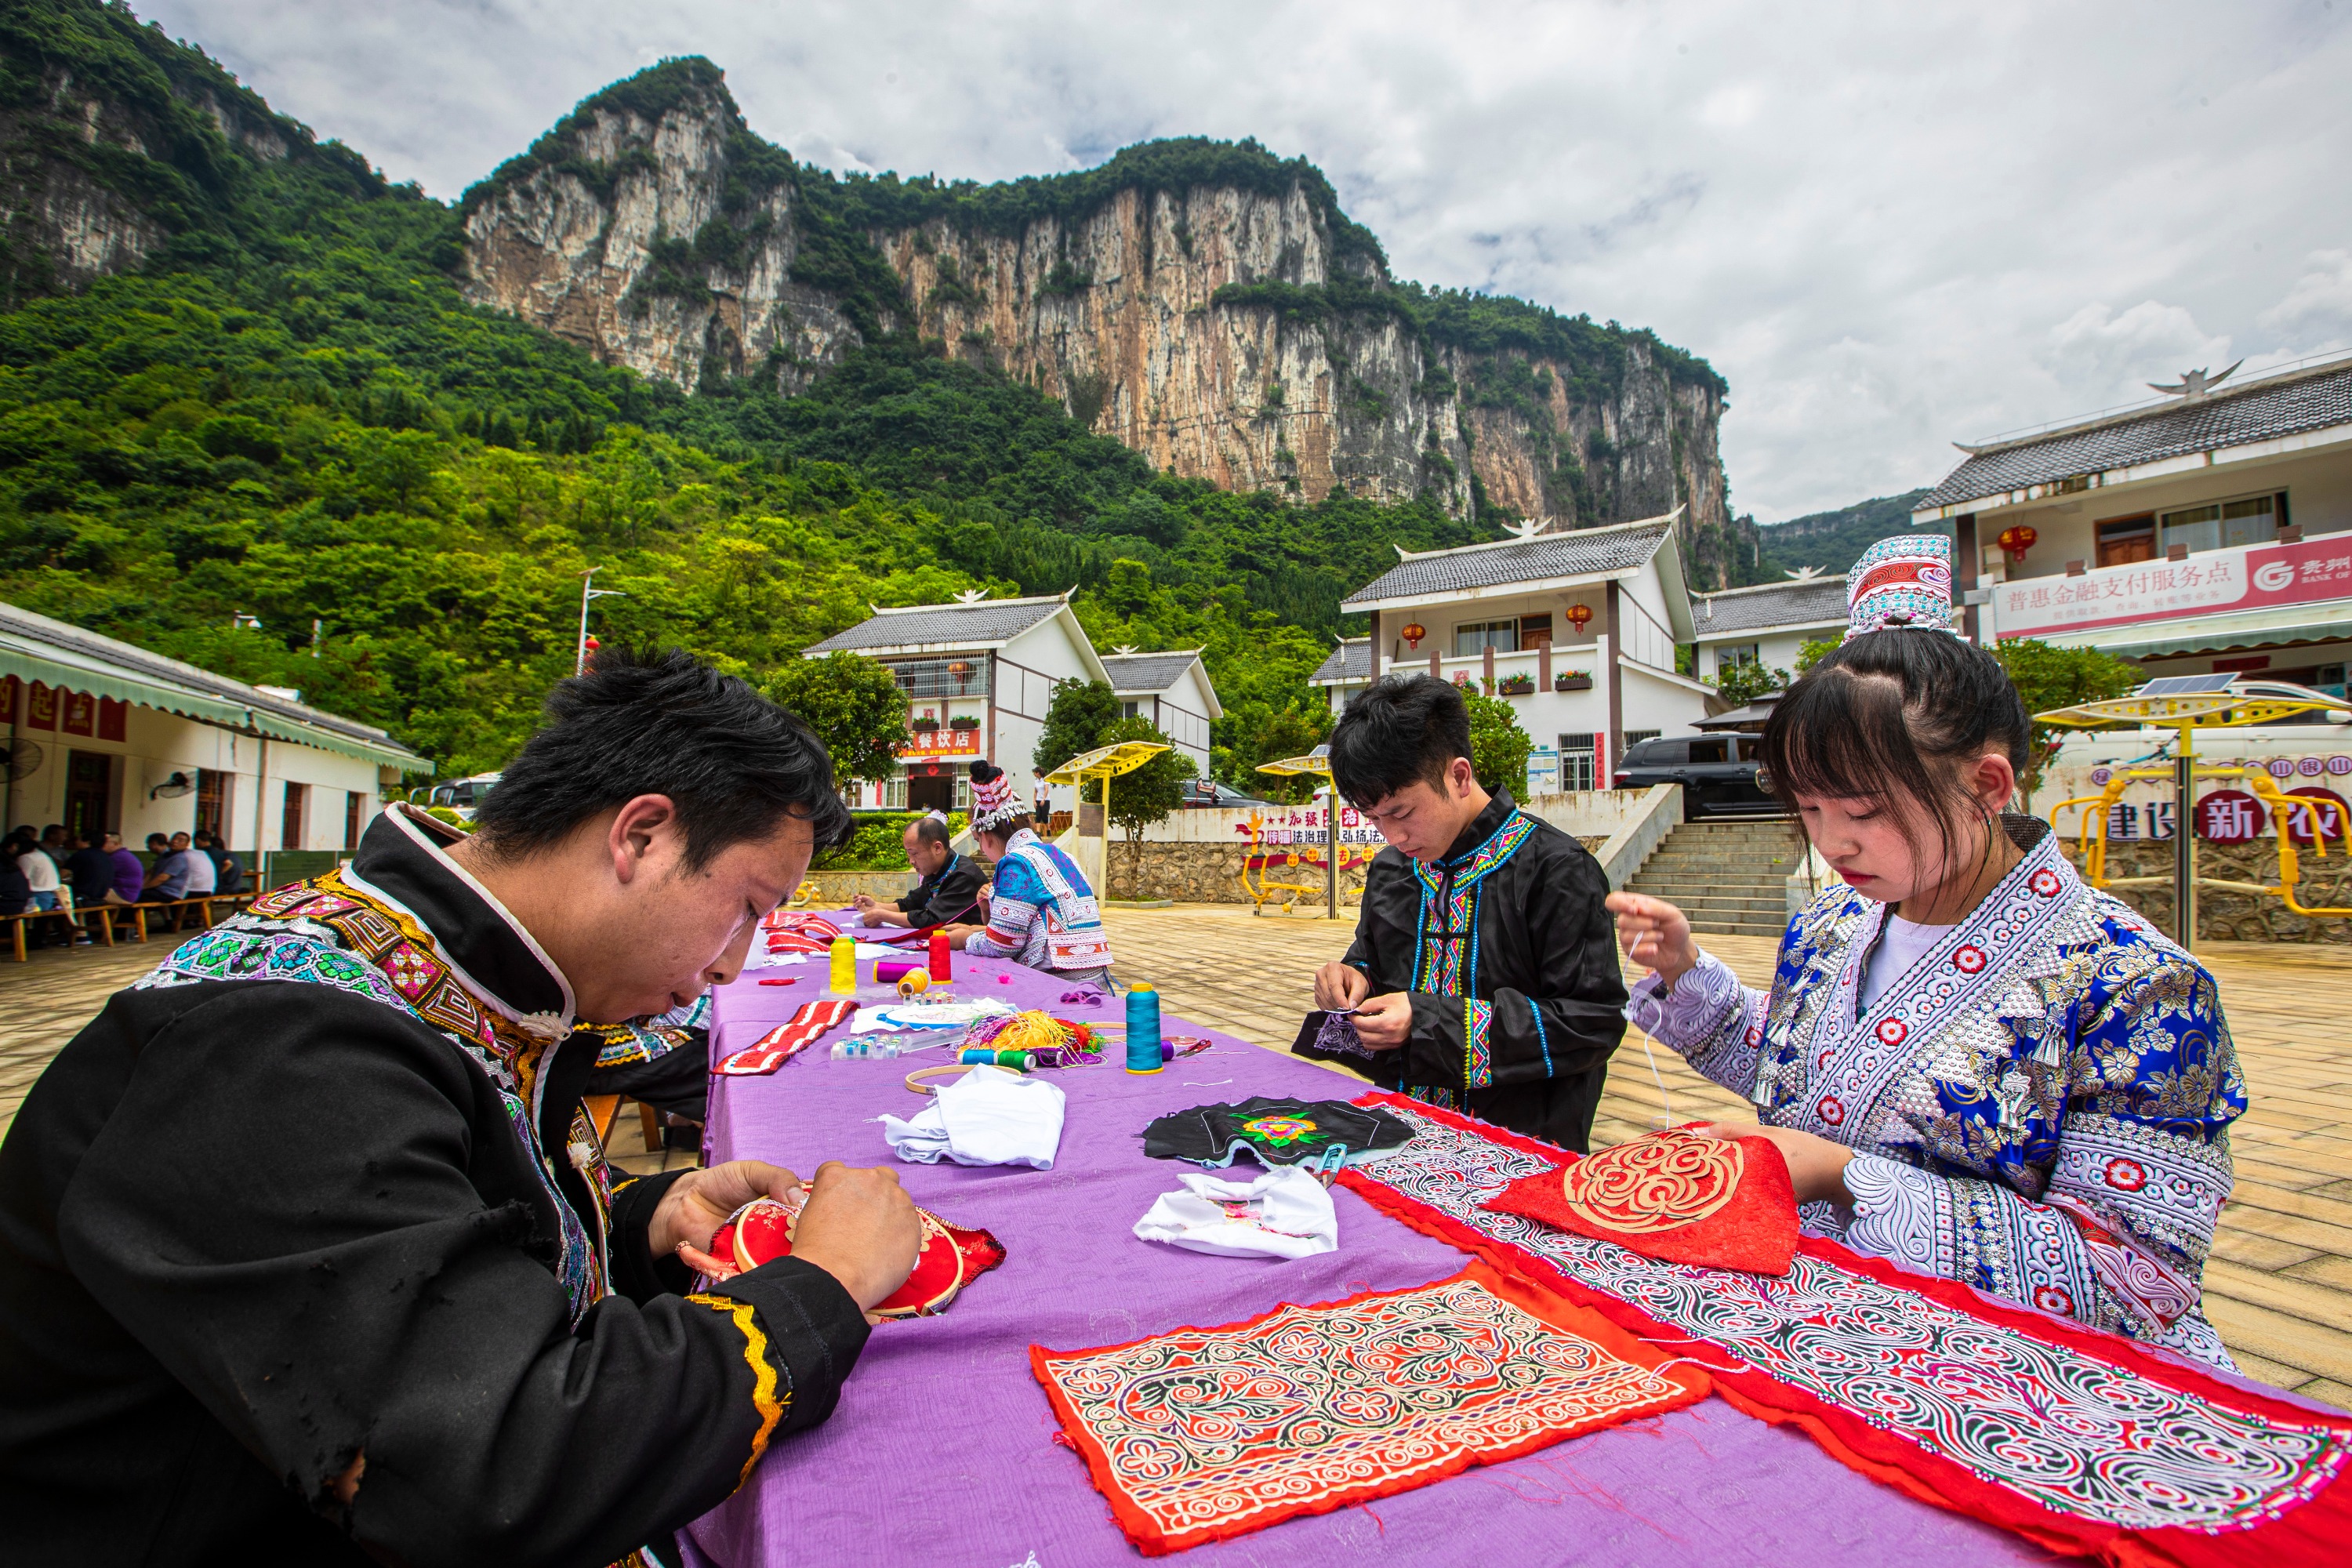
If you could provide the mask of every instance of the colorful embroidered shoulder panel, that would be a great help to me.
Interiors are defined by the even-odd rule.
[[[574,1321],[607,1290],[605,1247],[612,1187],[600,1144],[583,1111],[575,1115],[563,1156],[578,1169],[597,1204],[594,1238],[559,1188],[536,1129],[536,1081],[548,1045],[478,1002],[438,955],[431,935],[404,910],[368,896],[333,873],[272,891],[236,915],[175,948],[135,989],[230,980],[274,980],[321,985],[352,994],[415,1017],[450,1039],[498,1089],[509,1121],[555,1213],[560,1230],[556,1271],[571,1300]]]
[[[2352,1448],[2352,1423],[2288,1419],[2179,1391],[2053,1337],[2039,1337],[1829,1259],[1824,1242],[1805,1243],[1786,1279],[1653,1261],[1619,1246],[1482,1206],[1511,1183],[1559,1163],[1452,1117],[1426,1115],[1388,1096],[1367,1097],[1415,1127],[1413,1142],[1341,1178],[1410,1222],[1461,1243],[1466,1234],[1505,1258],[1531,1260],[1538,1279],[1554,1276],[1625,1304],[1669,1335],[1719,1348],[1773,1381],[2056,1515],[2122,1529],[2215,1531],[2251,1528],[2295,1508],[2336,1480]]]

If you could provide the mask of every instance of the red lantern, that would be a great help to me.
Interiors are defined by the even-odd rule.
[[[1573,605],[1565,612],[1566,617],[1580,635],[1593,617],[1593,611],[1581,603]]]
[[[2021,561],[2037,541],[2037,531],[2031,527],[2019,525],[2005,529],[1998,537],[1997,542],[2011,562]]]
[[[971,667],[968,661],[959,660],[948,664],[948,672],[961,679],[970,673]]]
[[[1418,644],[1427,634],[1425,628],[1417,622],[1413,622],[1402,626],[1401,634],[1410,648],[1417,648]]]
[[[592,636],[583,639],[583,647],[588,652],[593,653],[601,647],[600,640]]]

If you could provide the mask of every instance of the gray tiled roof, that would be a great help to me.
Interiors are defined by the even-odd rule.
[[[134,675],[166,681],[193,692],[395,752],[416,754],[383,730],[262,691],[253,686],[11,605],[0,604],[0,630],[88,658],[110,662]]]
[[[1370,667],[1370,638],[1357,638],[1341,642],[1310,677],[1310,684],[1331,684],[1369,681]]]
[[[1693,598],[1693,621],[1701,640],[1761,627],[1834,623],[1843,624],[1849,616],[1846,578],[1841,574]]]
[[[1057,596],[885,609],[866,620],[813,645],[804,651],[814,654],[919,645],[948,645],[977,647],[1004,642],[1055,615],[1066,601]]]
[[[1198,649],[1125,655],[1108,654],[1100,656],[1115,692],[1121,694],[1166,691],[1200,658]]]
[[[2026,439],[1987,447],[1974,453],[1916,504],[1925,510],[2116,468],[2352,423],[2352,364],[2338,365],[2215,393]]]
[[[1411,556],[1343,601],[1343,608],[1391,599],[1429,597],[1510,584],[1626,571],[1648,561],[1670,534],[1672,524],[1663,521],[1649,526],[1604,528],[1542,535],[1529,541],[1466,546]]]

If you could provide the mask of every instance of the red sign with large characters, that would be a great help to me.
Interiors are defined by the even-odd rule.
[[[976,729],[960,729],[941,728],[936,731],[914,731],[911,743],[898,752],[899,756],[912,758],[940,756],[953,757],[976,757],[980,755],[981,732]]]
[[[2296,807],[2288,814],[2287,829],[2295,844],[2312,847],[2322,835],[2328,843],[2341,847],[2345,843],[2347,823],[2352,823],[2352,809],[2340,795],[2320,786],[2306,786],[2284,792],[2290,796],[2309,798],[2313,804],[2309,808]]]
[[[2195,832],[2210,842],[2226,845],[2244,844],[2261,837],[2270,813],[2253,795],[2242,791],[2222,790],[2207,795],[2197,801],[2194,812]]]
[[[2296,542],[2195,553],[2181,561],[2154,560],[2091,570],[2079,576],[2038,576],[2006,582],[1992,590],[1996,626],[2002,639],[2223,611],[2248,610],[2352,596],[2352,538],[2336,532]]]

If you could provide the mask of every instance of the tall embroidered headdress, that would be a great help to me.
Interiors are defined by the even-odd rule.
[[[1868,547],[1849,571],[1849,627],[1844,640],[1877,630],[1901,626],[1952,631],[1951,540],[1941,535],[1916,534],[1886,538]]]
[[[994,829],[1028,813],[1028,804],[1018,799],[1009,776],[985,761],[977,761],[971,764],[973,794],[973,806],[971,820],[971,830]]]

